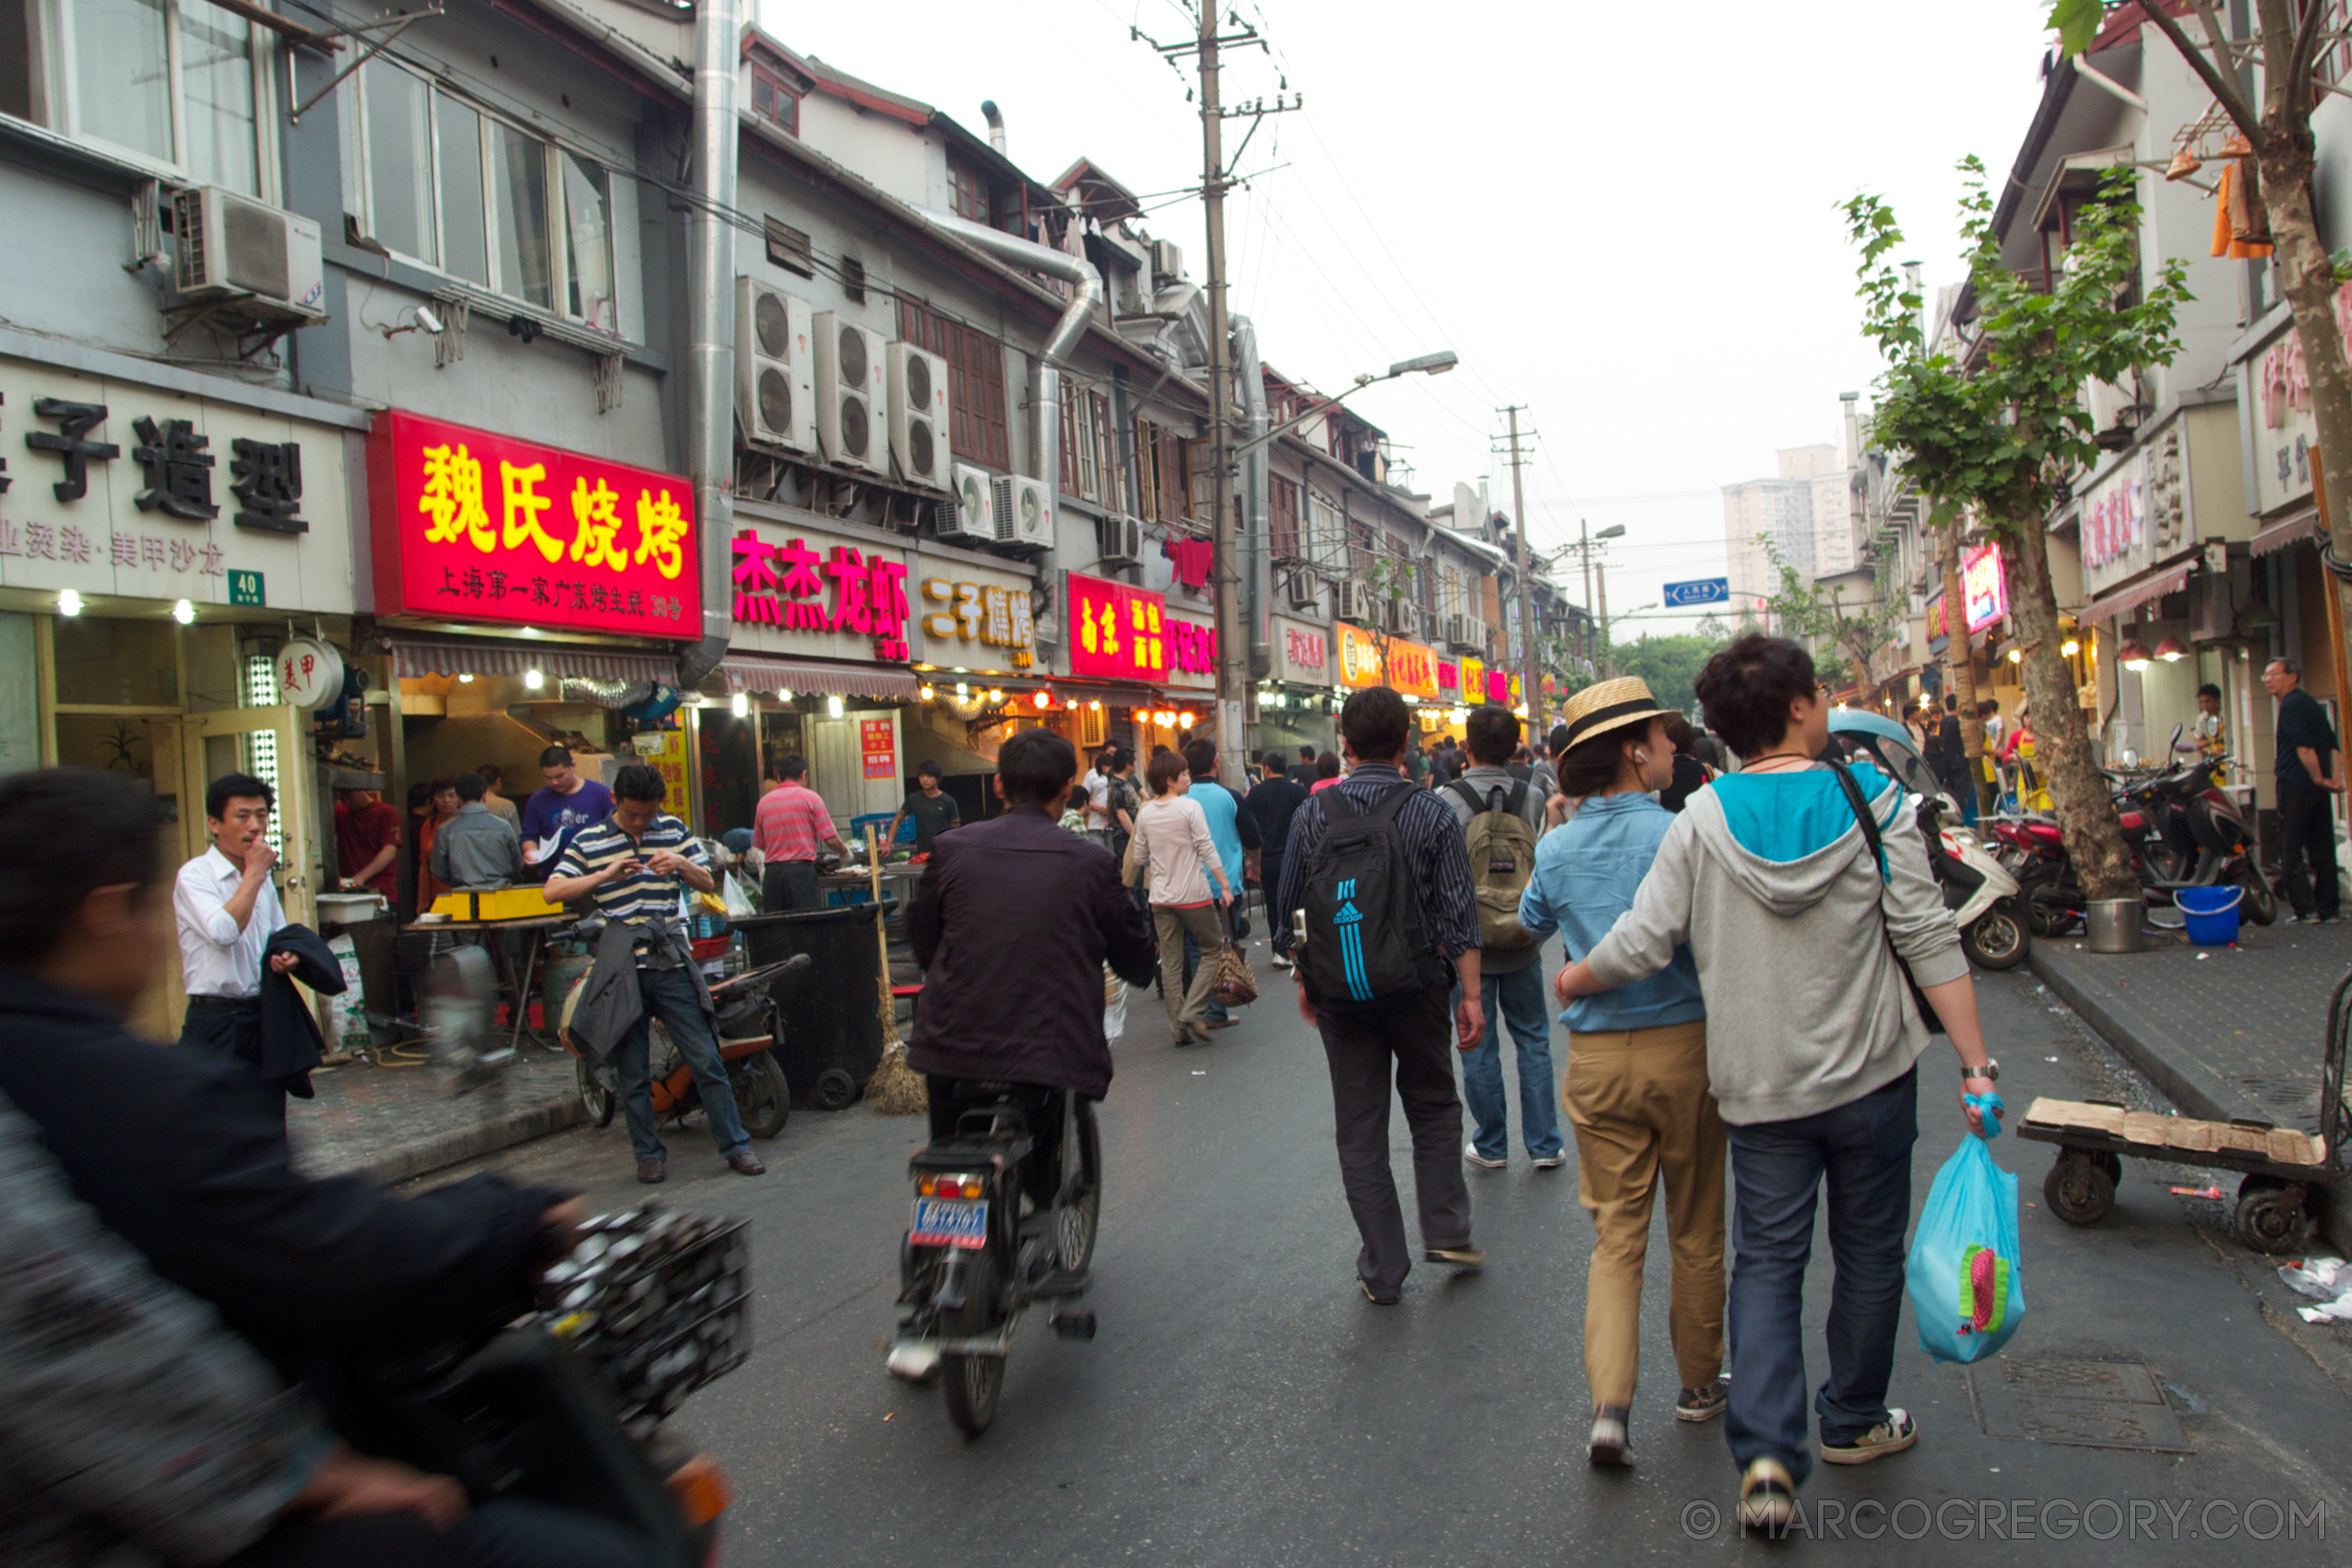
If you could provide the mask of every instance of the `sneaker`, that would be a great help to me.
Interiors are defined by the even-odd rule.
[[[1568,1162],[1564,1151],[1533,1158],[1531,1163],[1535,1170],[1554,1170],[1562,1168]]]
[[[1676,1401],[1677,1420],[1687,1422],[1704,1422],[1722,1414],[1728,1406],[1728,1378],[1719,1377],[1704,1388],[1682,1388]]]
[[[891,1375],[919,1385],[927,1383],[938,1374],[941,1364],[941,1354],[936,1348],[927,1345],[899,1344],[894,1346],[886,1357],[885,1365]]]
[[[1890,1407],[1887,1419],[1847,1444],[1834,1445],[1827,1443],[1821,1443],[1820,1454],[1824,1462],[1842,1465],[1861,1465],[1912,1447],[1918,1439],[1916,1424],[1904,1409]]]
[[[1459,1245],[1449,1247],[1432,1247],[1425,1250],[1425,1261],[1434,1264],[1447,1264],[1465,1270],[1476,1270],[1483,1267],[1485,1256],[1482,1249],[1466,1241]]]
[[[1507,1158],[1489,1158],[1479,1152],[1473,1142],[1466,1142],[1463,1152],[1466,1161],[1481,1169],[1499,1170],[1507,1168]]]
[[[1621,1406],[1603,1406],[1596,1412],[1591,1427],[1587,1448],[1589,1463],[1597,1467],[1631,1467],[1633,1463],[1628,1451],[1628,1408]]]
[[[1785,1533],[1795,1517],[1796,1502],[1794,1482],[1786,1467],[1775,1459],[1761,1457],[1751,1461],[1743,1472],[1736,1517],[1740,1531],[1760,1531],[1776,1538]]]
[[[1289,970],[1294,968],[1292,961],[1283,954],[1276,953],[1271,956],[1270,960],[1273,967],[1278,969]]]

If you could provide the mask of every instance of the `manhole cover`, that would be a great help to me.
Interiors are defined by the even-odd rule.
[[[2150,1371],[2142,1363],[2087,1360],[2003,1360],[1968,1370],[1967,1378],[1981,1428],[1988,1436],[2007,1440],[2154,1452],[2192,1452],[2192,1447]]]
[[[2142,1363],[2080,1360],[2002,1359],[1988,1368],[1972,1368],[1970,1376],[1981,1390],[1995,1389],[2021,1396],[2121,1401],[2161,1406],[2165,1401],[2152,1372]]]

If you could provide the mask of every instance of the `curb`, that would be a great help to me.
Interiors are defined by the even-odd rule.
[[[377,1156],[356,1165],[319,1170],[314,1174],[350,1177],[375,1185],[389,1185],[437,1171],[481,1156],[497,1153],[586,1123],[587,1112],[576,1094],[514,1110],[498,1117],[457,1129]]]

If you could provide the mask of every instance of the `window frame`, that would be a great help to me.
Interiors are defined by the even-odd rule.
[[[803,93],[788,81],[782,73],[754,59],[751,65],[753,111],[755,115],[798,139],[800,136],[799,111]],[[773,101],[779,105],[789,104],[790,118],[762,112],[758,106],[758,93],[763,85],[773,89]]]
[[[994,207],[990,180],[975,164],[950,153],[945,160],[950,210],[956,215],[987,226],[994,226],[991,215]]]
[[[1297,482],[1277,474],[1269,474],[1268,479],[1268,537],[1271,557],[1276,560],[1291,561],[1306,559],[1301,517],[1301,488]]]
[[[1063,493],[1116,510],[1105,497],[1102,431],[1101,420],[1108,402],[1067,375],[1061,383],[1062,428],[1060,460],[1060,484]]]
[[[161,0],[172,158],[165,160],[81,128],[79,80],[74,68],[77,44],[70,0],[42,0],[34,18],[33,45],[42,55],[36,71],[43,125],[69,139],[184,186],[219,184],[199,177],[188,160],[190,132],[180,0]],[[252,198],[274,207],[284,207],[276,110],[276,34],[236,12],[222,13],[246,22],[246,58],[251,74],[255,178]]]
[[[1002,346],[992,338],[951,319],[920,301],[899,296],[899,339],[946,359],[949,368],[951,455],[1009,473],[1011,463],[1005,367]]]
[[[431,172],[431,228],[436,257],[430,260],[384,246],[396,258],[528,309],[619,339],[620,232],[613,216],[612,188],[616,181],[634,177],[589,149],[548,136],[464,94],[451,91],[436,77],[381,52],[339,88],[339,98],[349,106],[343,128],[348,145],[356,148],[345,172],[358,181],[356,219],[362,233],[377,244],[374,160],[366,99],[368,72],[377,66],[401,71],[424,85]],[[545,186],[549,304],[539,304],[504,279],[497,232],[503,160],[493,157],[493,138],[503,130],[539,147]],[[606,274],[615,283],[612,326],[601,326],[568,308],[574,283],[569,189],[563,160],[571,156],[601,172],[605,180],[603,236]],[[485,282],[455,270],[448,264],[447,193],[445,187],[445,139],[440,107],[445,98],[476,116],[474,162],[480,172]]]

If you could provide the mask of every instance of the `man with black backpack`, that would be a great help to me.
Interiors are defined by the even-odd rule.
[[[1507,708],[1491,704],[1473,710],[1465,728],[1469,767],[1440,792],[1464,830],[1481,931],[1482,1011],[1493,1026],[1477,1050],[1463,1053],[1463,1087],[1476,1127],[1462,1154],[1472,1165],[1494,1170],[1507,1165],[1508,1127],[1500,1047],[1504,1025],[1516,1046],[1523,1140],[1537,1170],[1554,1170],[1565,1165],[1549,1042],[1550,1025],[1538,962],[1540,944],[1518,921],[1519,902],[1532,876],[1536,843],[1544,823],[1544,796],[1533,782],[1517,778],[1507,766],[1520,744],[1520,722]]]
[[[1410,720],[1402,698],[1391,688],[1355,692],[1343,707],[1338,730],[1353,767],[1344,780],[1313,795],[1293,818],[1276,908],[1276,944],[1296,961],[1301,1013],[1321,1033],[1332,1078],[1337,1148],[1347,1196],[1362,1241],[1357,1267],[1361,1292],[1375,1305],[1396,1305],[1411,1260],[1388,1151],[1391,1080],[1411,1129],[1418,1204],[1426,1261],[1476,1269],[1485,1259],[1471,1239],[1469,1197],[1457,1149],[1462,1114],[1446,1047],[1451,1034],[1463,1052],[1476,1050],[1483,1035],[1479,918],[1463,834],[1439,797],[1411,785],[1400,769]],[[1458,977],[1461,996],[1448,1020],[1448,995]]]

